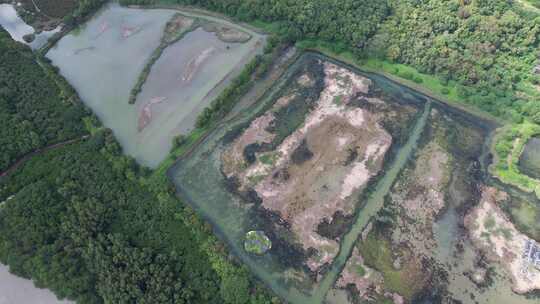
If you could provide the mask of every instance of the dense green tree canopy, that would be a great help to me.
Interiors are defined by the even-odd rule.
[[[81,121],[82,117],[86,114],[82,105],[62,98],[59,90],[50,79],[44,77],[44,73],[36,61],[30,49],[17,42],[13,41],[6,31],[0,28],[0,121],[2,121],[2,128],[0,128],[0,173],[19,158],[25,154],[48,145],[81,136],[85,131]]]
[[[149,170],[139,167],[134,160],[121,154],[121,148],[110,130],[100,127],[99,122],[82,107],[72,88],[47,62],[22,45],[11,41],[4,31],[0,31],[1,67],[0,83],[4,121],[12,120],[1,131],[2,141],[18,143],[26,141],[27,132],[32,132],[37,144],[24,149],[8,149],[3,145],[0,155],[6,162],[50,143],[75,136],[81,140],[35,154],[6,176],[0,177],[0,262],[9,265],[12,272],[21,276],[33,279],[36,285],[49,288],[59,296],[76,300],[80,303],[248,303],[257,304],[270,303],[271,297],[255,283],[247,269],[232,262],[205,224],[174,197],[174,188],[165,181],[149,185],[148,178]],[[93,134],[83,137],[86,132],[83,117],[93,122]],[[8,133],[17,128],[23,128],[20,134]]]
[[[117,145],[111,133],[101,132],[85,142],[69,145],[33,158],[7,179],[1,181],[0,201],[7,200],[0,215],[0,260],[10,265],[12,270],[21,275],[33,278],[39,285],[49,287],[59,295],[77,299],[84,303],[131,303],[136,299],[141,303],[175,303],[198,302],[219,303],[219,279],[200,249],[200,245],[186,226],[176,225],[177,232],[169,230],[174,218],[173,206],[162,203],[135,180],[130,180],[126,176],[135,176],[135,165],[130,159],[112,155],[109,151],[117,151]]]
[[[362,46],[381,21],[389,12],[389,7],[386,0],[375,1],[363,0],[327,0],[323,1],[317,0],[176,0],[177,4],[196,5],[232,16],[244,21],[259,19],[270,22],[283,22],[283,34],[295,39],[306,38],[319,38],[327,40],[345,42],[355,46]],[[159,3],[159,0],[120,0],[125,4],[142,4]]]
[[[392,13],[386,20],[376,34],[369,42],[369,54],[393,61],[410,65],[425,73],[438,75],[442,82],[452,80],[457,82],[460,94],[474,104],[497,115],[511,118],[512,113],[533,117],[540,114],[540,109],[531,96],[518,96],[516,92],[522,80],[527,79],[534,84],[539,80],[531,71],[537,60],[540,29],[540,17],[536,17],[520,10],[511,0],[446,0],[401,0],[392,2]]]

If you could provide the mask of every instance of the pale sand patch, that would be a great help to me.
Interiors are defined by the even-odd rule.
[[[356,162],[343,182],[342,191],[340,194],[340,199],[344,200],[352,195],[357,189],[363,185],[365,185],[373,174],[367,167],[367,162],[373,159],[382,159],[391,145],[391,138],[383,137],[378,139],[374,142],[369,144],[366,150],[364,160],[361,162]]]
[[[200,66],[211,57],[211,56],[216,50],[216,48],[212,47],[209,48],[203,51],[196,57],[191,60],[188,64],[185,72],[181,79],[183,80],[181,81],[187,82],[191,81],[194,76],[198,71]]]
[[[152,109],[154,105],[164,102],[166,99],[166,97],[154,97],[140,110],[138,122],[138,132],[139,132],[143,131],[146,126],[151,123],[152,119]]]
[[[318,125],[329,116],[337,116],[342,118],[357,127],[362,127],[364,123],[364,110],[356,108],[352,109],[346,106],[355,95],[359,92],[366,94],[369,92],[369,87],[370,81],[365,82],[365,78],[346,69],[330,63],[324,63],[325,79],[325,87],[321,95],[316,107],[307,117],[303,126],[282,142],[278,150],[282,156],[278,161],[278,166],[282,165],[288,158],[290,153],[301,143],[301,139],[304,137],[308,130]],[[340,96],[344,99],[341,105],[334,104],[334,98]]]
[[[338,148],[342,150],[343,148],[351,139],[348,137],[343,136],[343,137],[338,136],[336,139],[337,140],[337,144]]]

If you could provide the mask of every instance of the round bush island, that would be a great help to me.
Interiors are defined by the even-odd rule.
[[[23,40],[27,43],[31,43],[35,40],[35,36],[36,37],[34,33],[30,33],[32,34],[27,34],[23,36]]]
[[[272,244],[270,240],[263,231],[249,231],[245,237],[244,247],[247,252],[259,255],[262,255],[271,249]]]

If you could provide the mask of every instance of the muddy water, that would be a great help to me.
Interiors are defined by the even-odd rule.
[[[220,83],[225,76],[232,76],[248,58],[254,54],[250,51],[255,48],[255,39],[241,46],[231,44],[229,49],[212,34],[199,31],[193,32],[166,50],[151,73],[149,80],[144,87],[138,104],[131,106],[128,102],[130,93],[151,54],[158,46],[166,23],[177,10],[124,8],[113,3],[105,7],[81,28],[62,38],[56,46],[49,51],[47,55],[80,95],[84,103],[90,107],[106,127],[111,128],[126,154],[130,155],[146,166],[155,167],[165,158],[171,148],[173,136],[192,127],[195,117],[227,83],[229,77]],[[202,64],[189,83],[181,83],[181,78],[185,64],[194,55],[211,47],[217,47],[211,57]],[[164,101],[152,107],[153,121],[139,133],[139,110],[154,97]]]
[[[533,137],[528,141],[520,158],[519,163],[519,167],[522,172],[534,178],[540,179],[540,137]]]
[[[46,289],[40,289],[34,286],[32,281],[18,277],[10,273],[7,266],[0,264],[0,304],[13,304],[17,303],[22,304],[32,303],[33,304],[64,304],[73,303],[73,302],[62,300],[58,300],[52,292]]]
[[[0,24],[10,35],[14,40],[27,44],[33,49],[39,48],[43,46],[51,36],[60,31],[60,26],[54,30],[50,31],[44,31],[39,34],[35,34],[35,39],[30,43],[26,43],[23,38],[25,35],[34,33],[36,31],[32,27],[24,22],[18,15],[13,5],[9,4],[0,4]]]
[[[523,296],[514,293],[511,289],[511,283],[507,276],[502,272],[500,265],[491,264],[493,272],[489,275],[492,282],[489,286],[481,288],[477,287],[466,274],[477,268],[478,255],[468,238],[462,237],[466,232],[462,229],[463,217],[459,215],[459,209],[471,203],[468,199],[473,199],[475,204],[478,200],[467,186],[470,182],[480,184],[485,183],[490,184],[490,178],[485,173],[487,169],[483,165],[477,181],[471,174],[469,164],[470,160],[478,158],[481,164],[490,152],[488,143],[491,141],[493,132],[479,121],[455,121],[451,124],[462,124],[473,133],[475,129],[483,128],[482,136],[486,143],[479,152],[459,155],[455,148],[451,153],[458,160],[453,166],[452,176],[445,201],[446,205],[446,210],[433,226],[434,239],[437,245],[434,249],[434,257],[444,268],[448,275],[448,291],[453,298],[464,303],[486,304],[499,303],[527,304],[538,303],[538,300],[528,299]],[[463,147],[476,143],[465,140],[467,134],[460,133]],[[461,153],[469,148],[464,148]],[[509,192],[512,196],[516,194]]]
[[[51,59],[54,65],[58,66],[62,75],[66,78],[77,91],[85,104],[89,106],[100,119],[104,125],[112,129],[124,149],[125,153],[135,157],[146,165],[154,165],[161,159],[161,155],[148,150],[151,142],[146,144],[139,142],[136,125],[137,121],[137,109],[128,104],[128,96],[147,60],[158,45],[166,22],[173,15],[175,11],[159,10],[142,10],[122,8],[116,5],[110,5],[103,9],[80,29],[73,32],[61,39],[58,44],[47,53],[47,57]],[[140,31],[125,38],[122,31],[126,28],[140,28]]]
[[[493,284],[488,287],[483,289],[477,288],[465,274],[475,268],[475,262],[477,255],[472,245],[467,239],[460,243],[463,251],[458,254],[456,246],[461,232],[458,226],[463,219],[457,215],[456,204],[450,203],[447,210],[437,222],[433,226],[434,237],[437,244],[434,254],[436,259],[444,264],[448,274],[448,290],[454,299],[461,301],[462,303],[495,304],[504,304],[508,303],[517,304],[527,304],[538,303],[538,300],[528,299],[512,292],[511,287],[511,282],[501,273],[497,272],[492,275]]]
[[[140,142],[148,142],[153,138],[160,141],[152,148],[162,147],[164,154],[170,150],[172,139],[176,134],[187,134],[193,129],[197,116],[211,101],[218,91],[213,88],[217,85],[223,87],[227,83],[220,83],[222,79],[226,79],[230,73],[239,71],[244,64],[253,57],[257,42],[262,46],[262,40],[253,39],[247,43],[227,43],[220,41],[214,33],[207,32],[201,28],[199,28],[185,36],[182,40],[168,47],[154,65],[137,99],[136,106],[140,111],[146,107],[150,111],[151,119],[139,135]],[[159,97],[162,101],[148,108],[148,103]]]

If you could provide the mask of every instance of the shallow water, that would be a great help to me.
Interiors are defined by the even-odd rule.
[[[46,289],[40,289],[34,286],[32,281],[18,277],[10,273],[8,267],[0,263],[0,304],[61,304],[74,303],[66,300],[58,300],[52,292]]]
[[[453,298],[467,304],[505,304],[509,303],[516,304],[529,304],[538,303],[538,300],[528,299],[523,296],[514,293],[511,289],[511,282],[504,275],[497,264],[494,270],[500,269],[492,275],[493,284],[486,288],[478,289],[464,273],[475,268],[475,260],[477,256],[471,243],[467,240],[461,244],[463,252],[458,253],[456,245],[460,234],[457,227],[462,219],[458,216],[454,206],[450,205],[448,209],[438,221],[434,223],[433,229],[437,247],[435,250],[435,258],[444,264],[448,274],[448,291],[452,294]]]
[[[156,167],[169,153],[174,136],[191,129],[196,116],[227,83],[230,79],[220,82],[230,72],[240,69],[239,65],[249,60],[250,56],[254,56],[251,50],[255,48],[255,38],[240,47],[232,45],[230,51],[212,34],[202,34],[199,30],[189,34],[183,39],[166,49],[152,70],[136,105],[130,105],[128,101],[130,93],[152,52],[158,47],[165,24],[178,11],[158,9],[137,9],[121,7],[114,3],[105,7],[81,28],[62,38],[56,46],[46,54],[60,69],[61,73],[79,93],[84,103],[90,107],[106,127],[111,128],[123,148],[125,153],[134,157],[142,164],[151,167]],[[194,77],[191,84],[182,85],[178,79],[182,74],[183,63],[191,56],[203,49],[217,44],[222,50],[215,53]],[[153,107],[157,110],[151,123],[139,133],[138,126],[139,112],[149,98],[167,96],[165,101]],[[133,33],[126,37],[126,29],[131,29]]]
[[[411,133],[411,137],[409,141],[398,154],[396,161],[390,168],[381,181],[376,192],[362,210],[356,224],[350,233],[345,237],[340,254],[322,282],[312,286],[301,286],[289,280],[292,276],[271,253],[261,257],[249,255],[243,249],[242,242],[243,236],[253,225],[248,217],[248,211],[239,203],[237,198],[224,188],[222,175],[220,171],[220,155],[224,148],[221,141],[227,132],[248,121],[270,102],[272,94],[268,94],[263,100],[251,108],[240,111],[239,117],[232,121],[221,126],[210,136],[190,155],[178,163],[169,172],[179,191],[179,195],[188,202],[201,214],[214,225],[216,231],[229,245],[232,251],[244,261],[252,270],[259,277],[278,294],[291,303],[322,303],[326,293],[333,284],[347,258],[356,238],[371,216],[377,212],[382,205],[382,199],[403,165],[407,160],[414,147],[425,122],[427,114],[420,119],[417,126]],[[308,54],[300,58],[289,70],[273,89],[273,94],[287,82],[298,66],[305,64],[304,58],[318,55]],[[418,97],[405,90],[387,85],[384,89],[388,88],[388,94],[401,97],[406,92],[409,98],[414,99]],[[421,105],[426,99],[415,101]]]
[[[528,141],[520,158],[519,163],[519,169],[524,173],[534,178],[540,179],[540,137],[533,137]]]
[[[538,299],[528,299],[524,296],[514,293],[511,289],[511,283],[503,273],[499,265],[495,268],[491,278],[493,281],[491,285],[484,289],[476,288],[469,278],[467,278],[463,273],[474,268],[475,257],[476,255],[472,245],[468,241],[463,244],[463,253],[456,257],[452,257],[447,260],[448,263],[454,265],[448,273],[448,281],[449,279],[448,291],[452,294],[453,298],[467,304],[534,304],[538,303]]]
[[[494,282],[488,287],[478,288],[465,273],[477,268],[476,261],[480,257],[469,240],[462,235],[466,233],[462,228],[464,219],[459,213],[458,209],[470,204],[471,198],[476,203],[479,199],[470,189],[471,183],[478,184],[489,183],[489,178],[482,174],[478,175],[480,179],[476,180],[470,169],[471,162],[475,159],[481,161],[490,152],[489,145],[485,145],[480,151],[461,154],[457,151],[471,151],[465,145],[476,145],[476,141],[468,141],[464,139],[469,136],[465,132],[461,132],[460,137],[462,145],[461,149],[452,149],[448,150],[454,160],[452,167],[453,171],[450,183],[445,197],[446,209],[437,221],[433,224],[434,239],[437,245],[434,249],[434,257],[448,273],[448,290],[453,298],[467,304],[513,303],[520,304],[537,303],[537,301],[514,293],[511,289],[511,282],[502,272],[501,265],[493,263],[493,272],[490,277]],[[448,122],[448,127],[459,125],[466,127],[468,132],[477,133],[485,141],[491,141],[492,132],[485,130],[481,131],[482,126],[473,121],[469,122],[458,120],[454,118]]]
[[[10,35],[14,40],[27,44],[33,49],[37,49],[44,45],[51,36],[60,31],[60,27],[58,27],[54,30],[50,31],[44,31],[39,34],[35,35],[35,39],[30,43],[26,43],[23,38],[25,35],[34,33],[36,31],[32,27],[24,22],[18,15],[13,5],[9,4],[0,4],[0,24]]]
[[[222,138],[235,127],[251,120],[255,114],[261,111],[272,99],[273,94],[268,94],[262,101],[243,111],[231,122],[223,125],[216,129],[193,153],[170,169],[168,173],[177,187],[180,196],[187,202],[191,203],[194,209],[206,219],[212,223],[216,232],[229,246],[232,252],[242,259],[256,275],[260,278],[278,294],[293,303],[310,303],[308,298],[300,289],[285,282],[284,270],[280,265],[271,255],[257,256],[247,254],[243,248],[243,238],[245,233],[253,228],[248,217],[248,210],[242,206],[238,199],[223,186],[223,177],[220,170],[221,166],[220,161],[224,147],[221,142]],[[299,63],[297,61],[292,68],[278,82],[272,89],[272,93],[277,93],[288,81]]]
[[[209,33],[198,27],[198,29],[186,35],[183,39],[168,47],[154,65],[137,99],[137,106],[140,112],[152,99],[159,98],[164,100],[151,107],[151,121],[144,129],[140,136],[141,142],[145,142],[152,138],[160,138],[159,147],[163,147],[165,153],[169,152],[172,139],[175,134],[187,134],[193,129],[197,116],[209,103],[216,94],[211,90],[232,71],[244,64],[254,46],[254,42],[233,44],[220,41],[214,33]],[[201,58],[202,63],[191,75],[187,72],[191,62],[197,58]],[[211,55],[206,59],[199,56],[205,52]],[[188,81],[182,78],[192,76]]]

